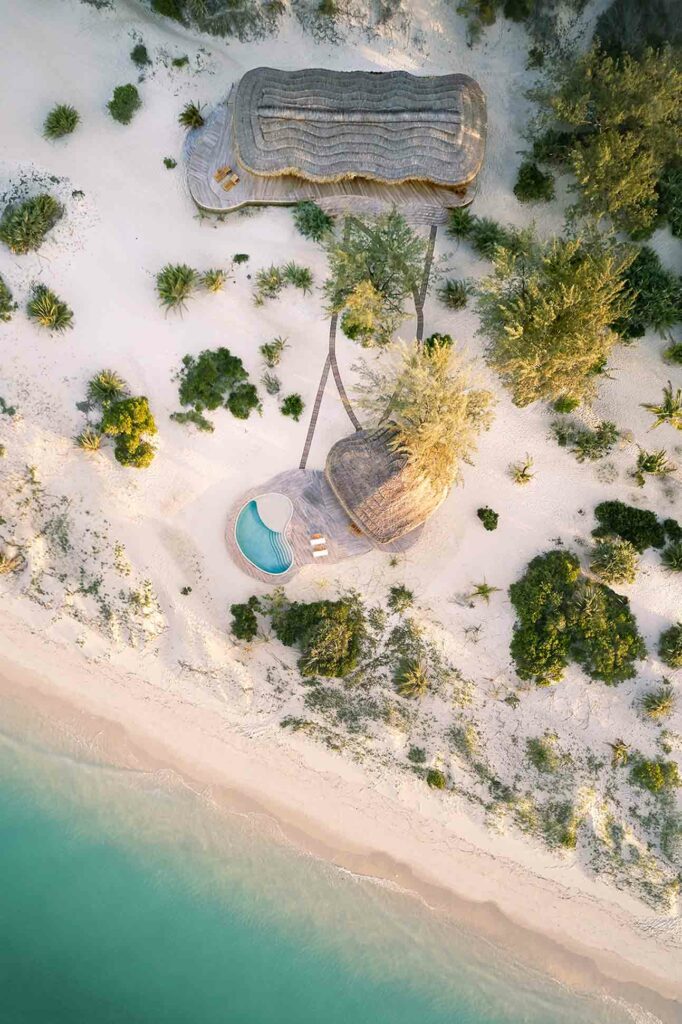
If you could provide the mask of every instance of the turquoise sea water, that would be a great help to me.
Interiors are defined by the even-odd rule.
[[[582,996],[514,963],[507,955],[403,895],[300,854],[275,839],[265,820],[221,811],[169,772],[122,771],[98,762],[90,748],[68,750],[62,735],[54,747],[7,731],[0,738],[0,1021],[4,1024],[350,1024],[610,1024],[634,1019],[623,1008]]]
[[[286,572],[292,565],[292,554],[287,542],[281,533],[271,530],[260,517],[256,500],[250,500],[239,513],[235,526],[236,539],[242,552],[251,563],[266,572],[276,575]]]

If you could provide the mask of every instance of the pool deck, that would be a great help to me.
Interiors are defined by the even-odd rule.
[[[309,470],[297,468],[283,472],[262,485],[247,492],[233,505],[229,513],[226,531],[227,547],[234,561],[245,574],[271,586],[289,582],[303,566],[313,564],[321,568],[364,554],[374,549],[390,552],[400,552],[410,549],[417,541],[421,533],[421,527],[390,546],[376,546],[365,536],[357,532],[332,492],[322,470]],[[235,523],[240,511],[247,502],[269,493],[280,493],[288,497],[293,505],[293,516],[284,534],[294,553],[293,566],[284,573],[273,575],[258,569],[245,558],[238,546],[235,537]],[[314,558],[310,538],[313,533],[323,534],[329,554],[323,558]]]

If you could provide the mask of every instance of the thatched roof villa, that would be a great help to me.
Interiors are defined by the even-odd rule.
[[[390,544],[419,527],[439,506],[448,494],[447,488],[435,489],[425,477],[416,478],[404,454],[392,450],[390,445],[391,427],[386,427],[359,431],[337,442],[331,449],[326,460],[325,475],[334,494],[348,516],[371,541],[380,545]]]
[[[309,198],[333,214],[348,211],[377,213],[394,206],[415,219],[442,220],[448,208],[469,204],[483,159],[486,139],[486,102],[480,86],[467,75],[415,76],[405,72],[339,72],[322,69],[292,71],[258,68],[248,71],[232,89],[227,103],[221,105],[199,133],[188,161],[188,184],[195,202],[204,209],[220,213],[251,204],[290,204]]]

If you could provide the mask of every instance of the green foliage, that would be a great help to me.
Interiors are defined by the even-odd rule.
[[[437,769],[429,769],[426,776],[427,785],[431,788],[442,790],[446,789],[447,782],[445,774],[441,771]]]
[[[157,293],[162,306],[167,309],[180,309],[184,308],[186,301],[191,295],[199,283],[200,278],[198,272],[187,265],[182,264],[176,265],[168,264],[157,274],[156,281]]]
[[[574,238],[553,240],[543,243],[527,238],[525,255],[518,256],[503,248],[497,250],[493,274],[480,282],[478,308],[481,318],[481,333],[488,337],[487,357],[511,391],[515,405],[524,406],[541,399],[552,401],[567,395],[580,400],[595,392],[595,372],[603,366],[618,338],[610,325],[630,307],[623,293],[623,273],[630,259],[604,240]]]
[[[534,461],[532,457],[527,454],[524,460],[510,465],[509,470],[511,476],[515,483],[521,485],[525,485],[531,482],[535,475],[535,473],[531,471]]]
[[[576,661],[591,678],[614,684],[635,676],[634,661],[645,656],[646,651],[626,599],[602,584],[594,584],[582,576],[577,557],[565,551],[555,550],[538,556],[530,562],[523,577],[510,586],[509,595],[517,617],[511,644],[511,652],[519,677],[545,685],[560,680],[569,661]]]
[[[392,586],[389,591],[387,601],[387,605],[391,612],[401,614],[410,608],[414,602],[414,593],[405,586],[401,584]]]
[[[288,646],[298,646],[302,652],[298,663],[301,674],[306,677],[313,676],[344,677],[356,668],[360,658],[365,631],[365,617],[362,605],[356,597],[350,596],[337,601],[324,601],[308,603],[295,602],[273,610],[272,623],[274,631],[280,641]]]
[[[503,12],[505,17],[516,22],[523,22],[535,11],[536,0],[504,0]]]
[[[447,233],[452,237],[459,240],[469,238],[476,218],[471,213],[469,209],[465,207],[458,207],[449,211],[447,229]]]
[[[434,333],[422,341],[423,348],[427,354],[431,354],[436,347],[452,347],[454,343],[452,336],[448,334]]]
[[[242,264],[248,262],[250,258],[248,254],[244,253],[236,253],[232,258],[233,263],[238,264]]]
[[[675,520],[671,518],[663,520],[663,529],[668,540],[675,542],[682,541],[682,526]]]
[[[182,110],[178,117],[179,124],[186,129],[193,129],[202,127],[205,123],[205,119],[202,112],[202,105],[195,102],[188,102]]]
[[[662,661],[670,668],[682,668],[682,622],[670,627],[661,633],[658,646],[658,654]]]
[[[678,540],[672,542],[666,547],[662,553],[661,558],[662,563],[668,571],[678,572],[682,572],[682,541]]]
[[[477,515],[484,527],[488,531],[493,531],[497,528],[500,515],[491,508],[487,506],[477,509]]]
[[[500,588],[487,584],[484,580],[482,583],[474,584],[474,589],[469,595],[470,599],[482,598],[488,605],[492,594],[500,591]]]
[[[174,414],[172,418],[177,422],[193,422],[202,429],[213,429],[202,414],[206,411],[213,411],[221,407],[227,408],[237,418],[246,420],[252,410],[260,408],[256,388],[248,381],[248,375],[241,360],[224,347],[213,350],[204,350],[197,356],[185,355],[178,376],[180,381],[179,399],[182,406],[191,406],[196,417],[186,413]]]
[[[151,0],[151,6],[154,11],[164,16],[184,24],[184,13],[182,0]]]
[[[304,410],[304,404],[303,400],[299,394],[293,393],[284,398],[280,407],[282,415],[291,417],[298,422]]]
[[[130,58],[134,64],[141,68],[142,68],[151,63],[146,46],[142,42],[135,45],[130,54]]]
[[[48,114],[45,120],[43,128],[43,133],[45,137],[51,140],[61,138],[73,132],[81,119],[76,109],[72,106],[64,104],[58,104]]]
[[[412,764],[419,765],[423,765],[426,761],[426,752],[424,748],[413,746],[408,749],[407,758]]]
[[[258,630],[258,624],[256,612],[260,611],[260,603],[257,597],[253,596],[245,603],[237,604],[232,604],[230,610],[232,616],[231,629],[232,634],[237,638],[250,642],[257,636]]]
[[[216,293],[222,289],[227,279],[227,273],[221,269],[211,269],[201,274],[200,281],[202,287],[211,292]]]
[[[617,229],[641,235],[651,230],[657,219],[657,183],[677,151],[679,136],[678,113],[682,99],[682,72],[675,54],[668,47],[656,52],[648,48],[638,59],[627,54],[614,58],[594,48],[575,61],[556,62],[551,87],[537,90],[534,95],[544,109],[538,125],[541,131],[569,130],[557,155],[558,163],[575,174],[578,199],[575,212],[598,219],[610,217]]]
[[[171,62],[172,66],[176,68],[181,68],[187,66],[189,63],[189,59],[188,55],[184,55],[179,57],[173,58]]]
[[[563,420],[552,422],[552,429],[558,444],[562,447],[568,447],[577,460],[582,463],[586,460],[594,461],[604,457],[611,452],[619,437],[619,433],[615,424],[609,421],[601,421],[595,429],[591,429],[576,422],[567,422]]]
[[[569,396],[561,396],[553,402],[552,407],[554,411],[560,414],[568,414],[575,410],[580,404],[580,400]]]
[[[591,570],[600,578],[602,582],[612,584],[634,583],[639,563],[637,551],[629,541],[617,537],[599,539],[594,549],[590,565]]]
[[[268,367],[273,368],[278,365],[281,360],[282,355],[285,349],[289,347],[285,338],[278,336],[271,341],[260,346],[259,351]]]
[[[643,711],[647,716],[655,721],[658,721],[667,717],[672,713],[675,707],[675,695],[672,687],[669,681],[665,680],[662,685],[644,695],[641,700],[641,706]]]
[[[623,739],[616,739],[615,742],[609,744],[612,750],[611,761],[611,767],[615,768],[627,765],[629,758],[629,746]]]
[[[298,265],[293,261],[289,261],[282,267],[282,274],[284,282],[300,289],[305,294],[312,292],[313,277],[309,268]]]
[[[668,458],[665,449],[656,450],[652,452],[648,452],[640,448],[637,459],[636,466],[633,476],[639,487],[645,485],[646,475],[661,477],[666,476],[674,472],[676,467]]]
[[[277,297],[285,285],[284,277],[281,268],[273,264],[268,268],[263,268],[257,272],[255,280],[255,287],[254,300],[257,305],[262,305],[266,299],[272,299]]]
[[[101,425],[102,433],[115,438],[115,457],[120,464],[135,468],[144,468],[152,462],[155,452],[153,447],[142,435],[156,435],[157,428],[146,397],[140,396],[126,398],[110,403],[104,408]]]
[[[44,285],[35,285],[27,305],[27,317],[37,324],[55,332],[61,333],[73,327],[73,311],[54,293]]]
[[[489,218],[473,217],[471,227],[468,238],[475,252],[484,259],[494,260],[502,250],[517,256],[523,254],[525,247],[525,236],[515,229],[505,227]]]
[[[655,421],[651,429],[655,429],[664,423],[682,431],[682,389],[678,388],[673,392],[672,384],[669,380],[667,384],[663,389],[662,401],[658,404],[652,403],[641,403],[643,408],[655,415]]]
[[[9,287],[0,274],[0,323],[6,323],[11,321],[13,312],[18,308],[17,304],[13,301],[13,296]]]
[[[669,223],[672,234],[677,237],[682,237],[682,166],[679,162],[670,165],[664,169],[658,183],[659,202],[658,207],[660,217]]]
[[[536,163],[531,160],[526,160],[521,164],[513,191],[518,200],[523,203],[552,201],[555,197],[555,189],[553,176],[540,170]]]
[[[359,341],[365,348],[376,344],[382,346],[390,343],[390,334],[394,321],[387,309],[385,300],[381,292],[377,290],[369,280],[358,283],[346,299],[346,308],[341,319],[341,328],[349,339]]]
[[[679,787],[682,783],[678,767],[674,762],[666,761],[660,758],[653,760],[638,758],[631,770],[630,775],[632,782],[636,785],[649,791],[654,794],[659,794]]]
[[[632,304],[626,315],[615,322],[612,327],[625,340],[642,337],[650,327],[662,334],[682,318],[682,280],[664,268],[657,254],[650,247],[643,246],[639,250],[635,258],[624,273],[624,280],[627,293],[632,296]]]
[[[74,442],[77,447],[89,452],[95,452],[101,449],[101,434],[91,427],[87,427],[79,434],[74,438]]]
[[[299,202],[295,207],[293,215],[296,228],[304,237],[320,242],[333,230],[334,222],[332,217],[326,213],[312,201]]]
[[[662,548],[665,542],[665,533],[654,512],[627,505],[619,501],[606,501],[597,505],[594,510],[598,525],[591,533],[595,537],[618,536],[631,543],[640,554],[649,547]]]
[[[128,395],[128,386],[125,381],[116,371],[105,369],[95,375],[89,382],[87,388],[87,396],[89,401],[98,407],[102,408]]]
[[[0,220],[0,238],[14,254],[25,254],[39,249],[48,233],[63,215],[63,206],[53,197],[45,192],[16,204],[11,204],[6,207]]]
[[[126,125],[130,123],[136,111],[143,105],[138,91],[135,85],[128,83],[128,84],[116,87],[114,90],[112,99],[107,105],[109,111],[113,119],[122,124]]]
[[[277,395],[281,389],[281,381],[276,375],[266,371],[261,377],[261,381],[268,395]]]
[[[173,421],[181,425],[190,424],[196,426],[199,431],[209,433],[215,432],[213,423],[197,410],[192,409],[186,412],[175,412],[171,414],[169,418]]]
[[[674,364],[682,365],[682,342],[673,342],[663,351],[662,355],[665,360]]]
[[[168,169],[173,169],[177,167],[177,162],[174,158],[170,157],[165,157],[163,160],[164,166]]]
[[[459,310],[466,306],[471,289],[469,284],[466,280],[452,279],[446,279],[443,284],[439,287],[437,294],[440,301],[448,308],[452,310]]]
[[[397,691],[400,695],[409,699],[423,698],[428,692],[430,687],[430,681],[426,667],[422,661],[415,659],[405,659],[401,663],[396,674],[396,685]]]
[[[547,732],[544,736],[528,738],[526,742],[526,755],[531,764],[541,773],[557,773],[562,765],[563,759],[557,748],[558,736]]]

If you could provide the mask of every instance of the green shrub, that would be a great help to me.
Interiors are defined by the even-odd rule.
[[[574,422],[554,421],[552,427],[557,443],[562,447],[568,447],[577,460],[582,463],[586,460],[594,461],[604,457],[612,450],[618,439],[619,433],[615,424],[608,421],[602,421],[595,429],[591,429]]]
[[[423,765],[426,761],[426,752],[424,748],[414,746],[410,746],[407,754],[407,758],[412,764],[419,765]]]
[[[299,394],[295,393],[287,396],[283,399],[280,410],[283,415],[291,417],[298,422],[304,410],[304,404],[303,400]]]
[[[682,541],[677,540],[670,543],[663,551],[661,557],[662,562],[667,570],[675,572],[682,572]]]
[[[76,128],[80,119],[78,112],[73,106],[62,104],[55,106],[48,114],[44,122],[43,133],[45,137],[52,140],[60,138],[72,133]]]
[[[182,309],[199,283],[199,275],[197,271],[187,265],[175,265],[167,264],[156,276],[156,288],[161,305],[167,309]]]
[[[101,434],[92,427],[87,427],[79,434],[74,438],[74,442],[77,447],[89,452],[95,452],[101,449]]]
[[[552,407],[554,411],[560,414],[568,414],[574,411],[580,404],[580,400],[569,396],[561,396],[553,402]]]
[[[658,182],[658,209],[660,217],[669,223],[672,234],[677,237],[682,237],[682,166],[672,164],[665,168]]]
[[[135,45],[130,54],[130,58],[137,66],[141,68],[151,63],[146,46],[142,42]]]
[[[553,176],[549,173],[542,172],[535,162],[528,160],[521,164],[513,191],[518,200],[523,203],[552,201],[555,197],[555,189]]]
[[[136,111],[141,107],[142,103],[139,93],[135,85],[129,83],[125,85],[116,87],[114,90],[112,99],[107,105],[109,111],[113,119],[122,124],[126,125],[130,123]]]
[[[309,268],[300,266],[290,260],[282,269],[282,274],[284,282],[302,290],[304,294],[312,292],[313,277]]]
[[[625,316],[614,322],[613,327],[622,338],[626,340],[642,337],[650,327],[662,334],[682,318],[682,281],[671,272],[664,268],[657,254],[650,247],[643,246],[639,250],[635,258],[624,273],[624,281],[627,292],[632,298],[632,304]]]
[[[535,8],[536,0],[504,0],[503,12],[505,17],[517,22],[524,22],[534,12]]]
[[[657,721],[667,717],[673,712],[675,705],[675,694],[669,682],[664,680],[663,684],[655,689],[650,691],[643,696],[641,700],[641,706],[644,713],[650,718]]]
[[[185,106],[178,117],[179,124],[188,130],[202,127],[205,123],[205,119],[202,113],[202,105],[195,102],[188,102]]]
[[[19,203],[7,205],[0,221],[0,238],[14,254],[25,254],[39,249],[43,242],[47,233],[51,230],[62,216],[64,211],[62,205],[51,195],[44,193]]]
[[[116,371],[105,369],[96,374],[89,382],[87,388],[88,400],[93,404],[102,408],[128,395],[128,386],[125,381]]]
[[[258,624],[256,614],[260,609],[260,602],[254,595],[245,603],[231,605],[230,611],[232,616],[231,629],[232,634],[237,638],[250,642],[257,636],[258,630]]]
[[[387,605],[391,612],[401,614],[412,606],[414,601],[414,596],[413,592],[403,585],[393,585],[388,592]]]
[[[240,264],[248,262],[249,258],[250,258],[248,254],[244,253],[238,253],[233,256],[232,261],[236,264]]]
[[[557,751],[557,744],[558,738],[555,734],[547,733],[543,736],[529,738],[526,742],[526,754],[529,761],[538,772],[554,774],[559,771],[563,761],[562,755]]]
[[[116,439],[114,453],[117,460],[121,465],[137,468],[144,468],[152,462],[155,454],[155,448],[142,437],[146,434],[153,435],[157,433],[157,428],[146,397],[141,396],[121,399],[109,404],[104,408],[101,425],[101,432]]]
[[[672,384],[669,380],[667,384],[663,389],[663,395],[660,403],[641,403],[642,407],[653,414],[655,419],[651,429],[655,429],[661,425],[668,424],[678,430],[682,430],[682,389],[673,390]]]
[[[416,699],[424,697],[428,693],[430,686],[430,681],[426,667],[421,660],[409,658],[401,661],[396,674],[396,684],[397,692],[402,696],[409,699]]]
[[[354,596],[336,601],[324,601],[308,603],[295,602],[277,610],[272,617],[273,630],[280,641],[288,646],[298,646],[302,652],[298,664],[302,676],[342,677],[348,675],[359,663],[365,631],[365,615],[361,604]]]
[[[519,254],[523,247],[523,242],[520,233],[514,229],[505,227],[489,218],[473,217],[473,222],[468,237],[475,252],[483,258],[493,260],[500,250],[506,251],[513,254]]]
[[[275,337],[272,342],[265,343],[258,348],[261,355],[262,355],[267,367],[271,369],[278,365],[281,360],[282,355],[285,349],[289,347],[285,338],[279,337]]]
[[[638,555],[635,548],[629,541],[618,538],[604,538],[599,540],[593,552],[590,567],[593,572],[605,583],[634,583],[639,563]]]
[[[453,209],[449,211],[447,227],[447,233],[456,239],[469,238],[476,218],[471,213],[468,208],[462,207]]]
[[[606,501],[597,505],[594,511],[598,525],[592,532],[593,537],[601,537],[615,535],[629,541],[640,554],[649,547],[660,548],[665,544],[665,532],[654,512],[627,505],[619,501]]]
[[[319,242],[332,231],[334,224],[333,218],[313,202],[305,201],[297,204],[294,209],[294,222],[297,229],[303,236]]]
[[[44,285],[35,285],[27,305],[27,317],[36,323],[52,331],[60,333],[73,327],[73,311],[54,293]]]
[[[13,312],[18,308],[17,304],[13,301],[13,294],[0,274],[0,323],[6,323],[11,321]]]
[[[171,414],[169,418],[173,421],[183,425],[186,424],[191,424],[197,427],[202,432],[213,433],[215,428],[213,424],[203,414],[193,409],[186,412],[175,412]]]
[[[443,772],[437,769],[429,769],[426,776],[426,780],[429,787],[441,790],[445,790],[447,783],[446,777]]]
[[[660,658],[670,668],[682,668],[682,623],[678,623],[663,631],[659,639],[658,652]]]
[[[648,452],[640,448],[638,455],[635,469],[632,474],[638,486],[644,486],[647,475],[659,477],[664,477],[674,472],[676,467],[668,458],[667,453],[664,448],[652,452]]]
[[[437,347],[452,347],[453,343],[453,339],[450,334],[433,333],[423,341],[423,347],[426,352],[430,353]]]
[[[222,289],[227,279],[227,273],[221,269],[211,269],[201,274],[200,281],[202,287],[211,292],[216,293]]]
[[[277,376],[266,371],[261,377],[261,381],[268,395],[278,395],[281,389],[281,381]]]
[[[492,531],[496,529],[499,521],[499,514],[489,507],[485,506],[477,509],[477,515],[484,527],[488,531]]]
[[[672,342],[663,352],[663,358],[667,361],[678,365],[682,365],[682,342]]]
[[[509,595],[517,616],[511,644],[511,652],[519,677],[545,685],[560,680],[569,661],[576,661],[590,677],[613,685],[635,675],[634,662],[645,656],[646,650],[627,600],[602,584],[594,584],[581,575],[578,558],[565,551],[555,550],[536,557],[529,564],[523,577],[509,587]]]
[[[177,162],[174,158],[170,157],[165,157],[163,160],[164,166],[168,169],[173,169],[177,167]]]
[[[256,273],[254,299],[256,305],[262,305],[266,299],[272,299],[277,297],[285,285],[285,282],[282,270],[273,264],[268,268],[263,268]]]
[[[173,58],[171,62],[172,66],[176,68],[181,68],[187,66],[189,63],[189,59],[188,55],[184,55],[180,57]]]
[[[678,767],[674,762],[666,761],[660,758],[653,760],[647,760],[639,758],[631,769],[630,776],[634,784],[655,794],[674,789],[682,785]]]
[[[154,11],[164,16],[184,24],[184,12],[182,0],[151,0],[151,6]]]
[[[222,347],[215,350],[205,350],[197,356],[185,355],[178,376],[180,381],[179,399],[182,406],[192,406],[195,413],[202,414],[206,411],[213,411],[221,407],[227,408],[237,418],[246,419],[252,410],[259,408],[257,392],[253,385],[249,383],[248,375],[240,358],[234,355],[227,349]],[[202,425],[187,414],[176,414],[172,417],[178,422],[191,422]]]
[[[438,289],[437,294],[440,301],[448,308],[452,310],[458,310],[464,308],[467,304],[470,287],[467,281],[455,279],[447,279]]]
[[[682,541],[682,526],[675,520],[671,518],[664,519],[662,524],[667,540],[675,542]]]

